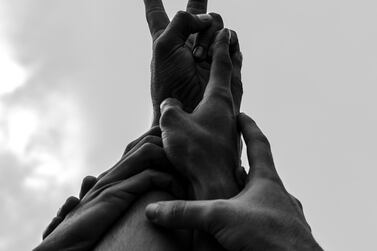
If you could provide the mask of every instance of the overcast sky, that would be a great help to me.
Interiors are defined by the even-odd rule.
[[[81,180],[86,174],[96,175],[116,162],[127,144],[148,129],[151,121],[151,106],[149,90],[151,43],[143,12],[143,0],[54,0],[0,0],[0,250],[29,250],[40,241],[42,231],[67,197],[78,192]],[[271,141],[277,168],[289,191],[302,201],[308,220],[319,243],[327,250],[373,250],[377,230],[376,167],[377,109],[377,2],[373,0],[261,1],[211,0],[209,10],[222,13],[226,26],[238,31],[244,56],[243,78],[245,95],[242,109],[256,120]],[[185,7],[185,0],[165,0],[166,8],[171,16]]]

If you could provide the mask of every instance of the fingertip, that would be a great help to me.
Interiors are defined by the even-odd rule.
[[[58,210],[57,215],[58,217],[62,217],[63,218],[75,207],[79,204],[80,200],[77,198],[73,196],[70,196],[66,201],[62,207]]]
[[[198,46],[194,49],[193,53],[195,58],[201,60],[203,60],[205,57],[205,51],[203,47],[202,46]]]
[[[244,112],[240,112],[238,116],[238,121],[241,125],[247,116]]]
[[[209,14],[198,14],[200,15],[196,15],[196,16],[200,22],[205,23],[207,24],[212,22],[213,21],[213,17]]]
[[[161,112],[162,112],[168,108],[169,107],[177,107],[182,108],[182,103],[178,100],[174,98],[169,98],[165,99],[160,105],[160,108]]]
[[[147,206],[145,210],[146,218],[147,216],[148,220],[153,221],[151,222],[155,222],[157,221],[158,211],[159,205],[157,203],[153,203],[148,205]]]

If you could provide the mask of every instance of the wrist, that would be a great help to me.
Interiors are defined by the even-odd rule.
[[[199,177],[193,177],[190,179],[193,189],[195,200],[227,199],[232,197],[238,194],[239,190],[238,185],[233,175],[234,174],[229,175],[221,174],[219,172],[212,174],[202,175]],[[217,168],[212,170],[219,171]]]

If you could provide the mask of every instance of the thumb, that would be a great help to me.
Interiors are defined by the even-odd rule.
[[[168,201],[166,202],[160,202],[151,204],[147,206],[146,211],[146,215],[149,220],[154,223],[168,228],[183,229],[194,229],[201,230],[207,232],[211,232],[209,228],[213,219],[213,201]]]
[[[167,98],[161,103],[160,108],[161,115],[160,120],[160,125],[162,130],[164,130],[164,128],[169,127],[177,123],[181,122],[185,115],[185,113],[182,108],[182,104],[179,100],[172,98]]]
[[[165,46],[168,50],[173,49],[177,46],[183,46],[190,35],[204,30],[210,26],[213,19],[211,15],[205,14],[197,15],[193,15],[187,12],[179,11],[168,26],[163,34],[160,38],[161,47],[165,48]]]

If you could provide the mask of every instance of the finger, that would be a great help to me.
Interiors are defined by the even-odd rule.
[[[143,194],[153,188],[157,188],[166,191],[179,198],[182,198],[184,195],[184,191],[179,183],[172,175],[154,170],[148,169],[126,180],[122,181],[115,185],[111,186],[104,191],[104,196],[114,196],[117,198],[121,198],[124,202],[128,202],[135,198],[139,197],[139,195]]]
[[[143,145],[149,143],[155,144],[159,146],[162,146],[161,137],[161,130],[159,126],[154,126],[156,127],[153,127],[147,132],[129,144],[126,149],[125,152],[122,157],[117,164],[108,170],[99,175],[97,179],[98,180],[102,179],[105,176],[115,168],[121,163],[123,162],[125,158],[132,154],[136,151]]]
[[[271,151],[269,142],[266,137],[251,118],[245,114],[241,113],[238,117],[238,121],[247,147],[247,152],[250,168],[249,180],[251,176],[258,177],[273,179],[278,178],[274,165]]]
[[[151,204],[146,207],[146,215],[149,220],[154,223],[158,225],[170,228],[179,229],[194,229],[203,231],[210,232],[209,227],[212,217],[211,218],[212,201],[168,201],[166,202],[160,202]]]
[[[126,158],[131,155],[141,147],[145,144],[149,143],[154,144],[161,147],[163,146],[161,136],[149,135],[147,135],[136,144],[123,158]]]
[[[231,89],[234,103],[235,105],[236,111],[238,114],[240,109],[243,93],[243,89],[241,73],[243,58],[240,49],[238,37],[236,32],[232,30],[231,33],[230,52],[233,69],[232,72]]]
[[[187,12],[179,11],[175,16],[164,32],[160,37],[156,45],[157,50],[169,51],[173,49],[179,48],[180,46],[184,46],[187,40],[190,35],[198,32],[203,31],[208,28],[211,24],[213,19],[211,15],[206,14],[200,15],[193,15]]]
[[[151,35],[153,39],[154,40],[159,36],[168,25],[170,21],[165,11],[163,4],[161,0],[144,0],[146,14],[146,18],[148,23]]]
[[[203,14],[207,12],[207,7],[208,1],[206,0],[189,0],[187,6],[187,12],[191,13],[192,14]]]
[[[222,18],[219,14],[213,13],[209,13],[209,15],[211,15],[213,19],[211,26],[204,31],[199,33],[196,38],[193,53],[197,61],[202,61],[206,59],[208,55],[208,51],[218,31],[224,28],[224,24]]]
[[[228,29],[223,29],[218,33],[214,42],[213,49],[213,55],[211,69],[210,78],[209,82],[205,91],[205,96],[210,96],[213,94],[221,92],[230,92],[230,88],[232,72],[232,63],[230,58],[229,49],[230,41],[231,37],[230,33]]]
[[[128,145],[125,150],[124,155],[126,154],[133,148],[142,140],[146,137],[149,136],[154,136],[161,137],[161,130],[159,126],[154,126],[147,132],[141,136],[140,137],[129,144]]]
[[[95,188],[97,189],[111,183],[116,182],[120,180],[127,179],[149,168],[152,168],[162,170],[171,170],[171,165],[166,156],[165,152],[162,147],[156,145],[151,143],[146,143],[138,149],[131,155],[124,159],[115,166],[113,167],[111,171],[100,180],[96,183]]]
[[[80,199],[82,199],[92,187],[96,184],[97,180],[97,178],[93,176],[88,176],[84,178],[82,182],[80,191],[79,196]]]
[[[182,108],[182,104],[179,100],[172,98],[168,98],[163,101],[160,106],[161,115],[160,120],[160,125],[163,130],[168,127],[169,127],[174,124],[176,125],[180,123],[184,118],[185,117],[185,113]]]
[[[72,196],[68,198],[60,209],[58,210],[57,215],[57,216],[63,218],[63,220],[68,213],[69,213],[79,204],[80,200],[77,198],[73,196]]]
[[[63,220],[63,219],[64,218],[56,216],[58,217],[54,217],[53,219],[44,231],[42,235],[42,239],[44,239],[53,232],[56,228]]]
[[[234,171],[236,172],[235,176],[238,184],[241,189],[243,189],[246,184],[247,179],[248,175],[244,167],[240,166]]]

